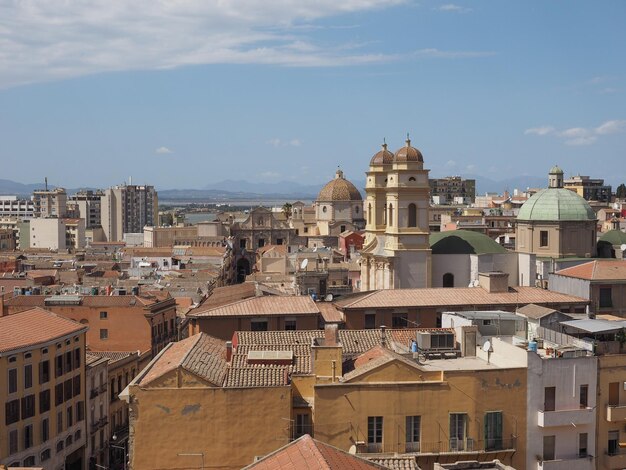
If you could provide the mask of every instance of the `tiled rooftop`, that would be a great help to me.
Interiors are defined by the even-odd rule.
[[[562,303],[566,304],[579,303],[585,304],[589,302],[582,298],[533,287],[519,287],[509,288],[508,292],[490,293],[481,287],[448,289],[444,288],[405,289],[389,290],[379,290],[346,297],[336,302],[339,307],[344,309],[359,308],[397,308],[417,306],[422,307],[440,307],[471,306],[475,307],[501,305],[551,304]]]
[[[88,354],[95,356],[108,358],[111,365],[117,362],[125,359],[129,357],[134,354],[137,354],[137,351],[93,351],[89,350]]]
[[[190,312],[188,316],[195,317],[248,316],[293,315],[319,314],[319,310],[315,302],[308,296],[286,296],[282,297],[276,296],[262,296],[242,300],[218,307]]]
[[[114,296],[100,295],[85,295],[80,297],[81,301],[80,305],[88,307],[100,308],[111,307],[131,307],[136,306],[140,307],[153,304],[159,300],[151,296],[118,295]],[[46,304],[46,299],[50,299],[52,296],[40,295],[17,295],[5,300],[5,304],[10,307],[44,307]],[[55,299],[61,299],[65,296],[55,296]],[[68,298],[77,296],[67,296]]]
[[[555,273],[564,276],[587,280],[616,281],[622,281],[626,280],[626,261],[620,260],[602,259],[604,260],[595,260],[575,266],[563,269]]]
[[[17,349],[31,347],[48,342],[68,335],[81,333],[86,331],[87,327],[77,322],[59,316],[41,308],[32,308],[22,312],[0,317],[0,354]]]
[[[244,470],[340,470],[365,470],[390,468],[348,453],[339,449],[311,438],[309,435],[305,435],[270,454],[258,461],[244,468]]]

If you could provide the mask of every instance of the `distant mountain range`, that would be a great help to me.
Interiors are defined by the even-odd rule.
[[[289,200],[295,200],[299,199],[308,200],[315,199],[323,184],[304,185],[291,181],[284,181],[272,183],[252,182],[241,180],[226,180],[209,184],[202,189],[157,189],[161,200],[233,200],[254,199],[259,197]],[[511,192],[515,189],[524,190],[528,188],[542,188],[547,186],[547,177],[525,176],[517,176],[504,179],[499,181],[478,175],[465,175],[464,178],[476,180],[476,194],[481,195],[487,192],[501,193],[506,190]],[[25,184],[9,180],[0,179],[0,195],[9,195],[30,196],[35,189],[41,189],[44,184]],[[364,195],[365,180],[351,180]],[[67,189],[68,193],[75,193],[79,189]],[[54,184],[48,187],[55,188]]]

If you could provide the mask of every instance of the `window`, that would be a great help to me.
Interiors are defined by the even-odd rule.
[[[85,412],[84,411],[84,403],[85,402],[81,401],[77,403],[76,404],[76,418],[77,422],[83,421]]]
[[[406,328],[408,325],[408,317],[407,313],[398,313],[392,315],[392,328]]]
[[[13,454],[18,452],[18,432],[17,430],[13,430],[9,432],[9,455]]]
[[[406,445],[405,452],[420,452],[420,447],[419,445],[420,441],[420,434],[421,416],[406,416]]]
[[[79,396],[81,393],[81,379],[80,375],[78,375],[73,378],[73,397]]]
[[[78,348],[74,350],[74,364],[75,368],[80,368],[81,364],[81,350],[82,349]]]
[[[48,418],[44,418],[41,423],[41,440],[42,442],[46,442],[49,438],[49,420]]]
[[[588,453],[587,448],[588,450],[588,434],[586,433],[580,433],[579,435],[578,452],[578,456],[582,458],[587,457]]]
[[[61,411],[60,410],[57,414],[57,434],[59,434],[63,432],[63,412]]]
[[[549,242],[548,237],[548,231],[542,230],[540,232],[540,247],[548,247]]]
[[[66,373],[72,371],[73,369],[73,365],[72,358],[73,360],[72,352],[68,350],[65,354],[65,368],[64,372]]]
[[[24,449],[27,449],[33,446],[33,430],[32,425],[28,425],[24,427]]]
[[[9,394],[17,392],[17,377],[18,379],[17,369],[10,369],[8,372],[8,392]]]
[[[619,406],[620,402],[619,397],[620,382],[611,382],[613,383],[609,383],[609,392],[608,405],[611,406]]]
[[[368,209],[367,214],[368,224],[371,224],[371,219],[372,207],[371,203],[369,204],[368,205]]]
[[[555,387],[545,387],[544,392],[544,411],[555,411]]]
[[[371,453],[377,453],[382,452],[383,432],[383,417],[379,416],[373,417],[368,417],[368,432],[367,451]]]
[[[30,456],[26,458],[25,458],[23,462],[23,466],[28,468],[29,467],[33,467],[35,464],[35,458],[34,456]]]
[[[341,225],[340,228],[340,233],[342,233],[346,231],[346,227],[345,225]]]
[[[586,384],[580,386],[580,408],[587,408],[588,406],[588,387],[590,387]]]
[[[240,239],[239,244],[239,248],[241,249],[245,249],[246,247],[246,239]]]
[[[389,209],[388,224],[389,226],[393,226],[393,216],[394,212],[393,205],[391,204],[389,204]]]
[[[464,450],[467,430],[467,414],[463,413],[452,413],[450,416],[450,451],[459,451]]]
[[[296,326],[296,318],[292,317],[289,317],[285,319],[285,330],[288,331],[294,331],[297,329]]]
[[[51,457],[51,450],[49,449],[47,449],[42,452],[40,457],[42,462],[49,460]]]
[[[322,207],[322,212],[325,213],[327,212],[327,207],[325,206]]]
[[[8,425],[18,422],[20,418],[20,400],[16,399],[5,403],[5,424]]]
[[[365,314],[364,321],[365,319],[365,326],[364,324],[365,329],[374,329],[376,326],[376,314]]]
[[[619,431],[609,431],[608,436],[608,455],[617,455],[619,451]]]
[[[62,355],[58,355],[55,359],[55,377],[57,378],[63,375],[63,357]]]
[[[268,329],[268,323],[267,319],[252,319],[251,322],[251,331],[267,331]]]
[[[29,364],[24,366],[24,388],[26,389],[31,388],[33,384],[32,370],[32,366],[33,365]]]
[[[100,329],[100,338],[101,340],[105,340],[108,339],[108,329]]]
[[[33,417],[35,414],[35,395],[33,394],[22,398],[21,407],[22,407],[21,414],[22,419],[27,419]]]
[[[58,442],[56,446],[56,452],[59,453],[63,450],[64,446],[64,442],[62,440]]]
[[[599,307],[602,308],[612,307],[612,291],[611,287],[601,287],[599,290]]]
[[[50,379],[49,360],[44,360],[46,361],[41,361],[39,364],[39,383],[42,384],[47,383]]]
[[[73,437],[74,436],[70,435],[66,438],[65,443],[66,447],[69,447],[73,442]]]
[[[549,436],[543,436],[543,455],[542,457],[543,461],[548,461],[555,460],[555,435]]]
[[[488,412],[485,414],[484,427],[485,451],[502,450],[502,412]]]
[[[66,411],[67,417],[67,427],[71,427],[73,424],[73,407],[71,406],[69,407],[68,407]]]
[[[294,438],[298,438],[306,434],[312,434],[311,430],[310,415],[308,414],[297,414],[296,417],[295,423]]]
[[[116,397],[115,390],[115,379],[111,379],[110,390],[110,399],[112,403],[114,401]]]
[[[265,239],[261,238],[259,238],[258,241],[258,248],[261,248],[265,246]]]
[[[104,311],[100,311],[100,319],[102,320],[106,320],[108,317],[108,312]]]
[[[416,227],[417,225],[417,209],[415,204],[413,203],[412,203],[408,205],[408,227]]]
[[[67,401],[71,399],[73,395],[72,380],[73,379],[69,379],[64,382],[64,401]]]
[[[50,390],[48,390],[50,389],[44,390],[39,393],[39,410],[40,414],[46,412],[50,410],[51,403]]]

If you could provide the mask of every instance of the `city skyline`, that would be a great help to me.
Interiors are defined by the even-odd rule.
[[[85,7],[17,4],[3,7],[0,37],[4,52],[0,60],[0,122],[3,160],[27,163],[28,177],[21,165],[5,166],[2,178],[27,183],[48,180],[67,187],[108,187],[128,179],[160,188],[201,188],[226,179],[271,182],[284,180],[312,184],[327,182],[339,164],[352,181],[362,181],[369,159],[386,139],[392,151],[402,146],[408,131],[434,176],[479,175],[498,180],[520,175],[541,176],[556,162],[570,175],[579,173],[607,179],[613,186],[626,179],[622,164],[626,142],[625,53],[626,34],[620,26],[626,10],[622,2],[492,4],[467,2],[353,1],[344,4],[295,2],[212,5],[197,3],[151,5],[146,15],[125,1]]]

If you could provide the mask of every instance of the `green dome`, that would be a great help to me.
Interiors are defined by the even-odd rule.
[[[525,202],[520,209],[517,218],[518,221],[524,220],[533,221],[565,221],[596,220],[597,218],[595,213],[586,200],[574,192],[563,188],[547,188],[538,192]]]
[[[556,165],[550,169],[549,173],[552,174],[564,174],[563,170],[560,167]]]
[[[467,230],[453,230],[444,232],[435,232],[431,234],[429,238],[432,254],[489,254],[506,253],[507,250],[489,237],[481,233]]]
[[[609,243],[614,246],[626,244],[626,233],[619,230],[610,230],[604,234],[600,237],[599,242],[605,242]]]

